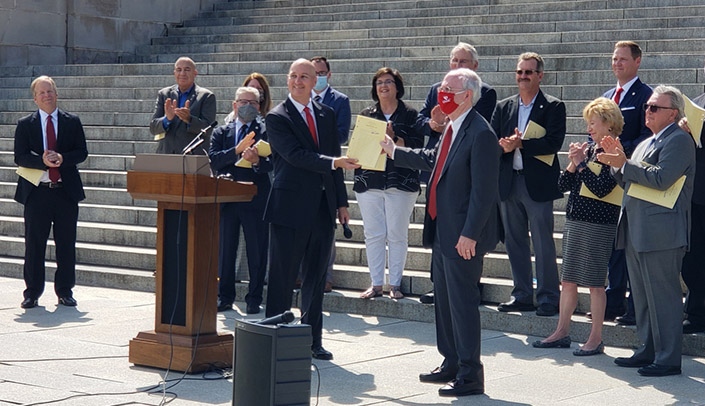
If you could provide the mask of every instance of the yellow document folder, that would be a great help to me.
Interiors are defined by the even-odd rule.
[[[522,137],[523,140],[538,139],[544,137],[547,131],[542,126],[531,120],[530,120],[527,125]],[[550,166],[552,166],[554,162],[555,158],[555,154],[550,154],[546,155],[539,155],[533,156],[537,159],[541,161]]]
[[[263,140],[259,140],[258,142],[254,144],[258,151],[258,155],[261,157],[266,157],[271,155],[271,147],[268,142]],[[242,158],[236,162],[235,166],[246,168],[252,168],[252,163]]]
[[[38,186],[41,178],[45,171],[38,169],[31,168],[19,166],[16,171],[17,174],[31,183],[36,186]]]
[[[586,197],[594,199],[615,205],[621,206],[624,190],[617,184],[612,191],[605,196],[601,198],[597,196],[589,190],[585,184],[583,183],[579,192],[580,196]],[[594,174],[599,176],[600,173],[603,168],[601,165],[595,162],[588,162],[588,167]]]
[[[686,177],[684,174],[670,187],[665,190],[660,190],[633,183],[630,186],[627,192],[629,196],[636,198],[671,209],[673,208],[684,185]]]
[[[363,170],[364,169],[379,171],[384,171],[386,167],[386,155],[382,150],[380,144],[385,138],[387,122],[364,116],[358,115],[354,129],[349,143],[347,155],[348,157],[357,159]]]

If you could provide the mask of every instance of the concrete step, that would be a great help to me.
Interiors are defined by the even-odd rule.
[[[146,207],[138,206],[94,204],[81,202],[79,205],[79,221],[86,222],[107,223],[125,225],[156,227],[157,212],[156,207]],[[0,198],[0,212],[7,216],[23,218],[23,206],[9,196]]]
[[[137,270],[154,270],[156,267],[156,249],[152,248],[132,247],[103,244],[99,243],[77,242],[76,247],[76,258],[77,264],[81,264],[85,266],[97,266],[109,268],[127,268]],[[8,257],[23,258],[24,254],[24,239],[20,237],[16,237],[0,235],[0,243],[4,248],[3,255]],[[47,260],[55,261],[55,251],[53,240],[50,240],[48,244]]]

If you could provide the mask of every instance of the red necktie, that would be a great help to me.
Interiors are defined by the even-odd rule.
[[[429,200],[427,205],[427,209],[431,218],[434,219],[437,217],[437,202],[436,193],[437,185],[447,157],[452,140],[452,127],[448,125],[448,129],[444,135],[441,147],[436,163],[432,179],[430,184],[429,195]]]
[[[46,130],[47,148],[48,150],[55,151],[56,149],[56,139],[55,130],[52,118],[50,114],[47,118]],[[60,178],[60,173],[58,168],[49,168],[48,170],[50,179],[52,183],[58,182]]]
[[[618,106],[620,102],[620,97],[624,89],[621,87],[617,87],[613,100]]]
[[[309,108],[306,106],[304,110],[306,117],[307,124],[313,140],[316,145],[318,145],[318,138],[317,136],[315,123],[312,115]]]

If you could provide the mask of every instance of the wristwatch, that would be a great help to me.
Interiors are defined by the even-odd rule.
[[[578,164],[576,168],[578,169],[576,170],[581,170],[586,168],[587,166],[587,165],[584,161],[579,164]]]

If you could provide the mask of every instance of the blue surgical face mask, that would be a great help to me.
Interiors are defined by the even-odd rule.
[[[327,75],[323,75],[325,76],[317,76],[316,86],[315,84],[314,89],[314,90],[318,92],[319,92],[325,89],[328,85],[328,79]]]

